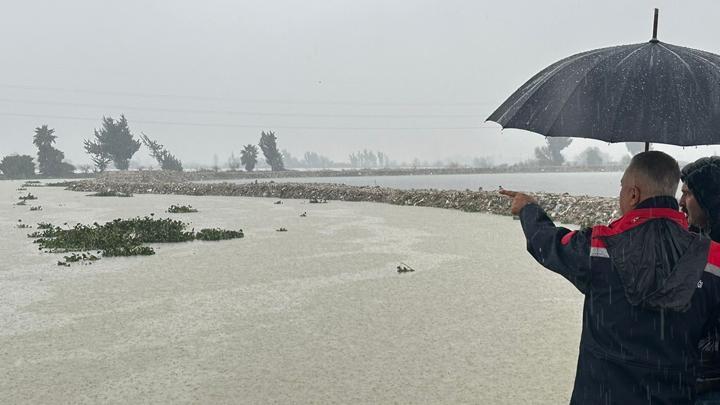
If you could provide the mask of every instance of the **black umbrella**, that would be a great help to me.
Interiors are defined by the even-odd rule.
[[[505,101],[487,120],[498,123],[505,128],[518,128],[553,137],[575,137],[590,138],[611,142],[652,142],[685,146],[720,143],[720,56],[704,51],[668,44],[657,40],[657,10],[656,8],[652,40],[645,43],[604,48],[580,53],[556,62],[533,77]]]

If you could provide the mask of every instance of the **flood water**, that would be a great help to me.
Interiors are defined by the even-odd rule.
[[[250,404],[287,403],[403,403],[550,404],[567,403],[572,389],[581,323],[582,296],[565,280],[539,267],[527,253],[519,222],[506,217],[431,208],[331,201],[327,204],[308,204],[302,200],[286,200],[281,206],[263,198],[140,195],[130,198],[95,198],[55,188],[32,188],[42,212],[16,205],[19,182],[0,182],[0,348],[0,404],[66,403],[239,403]],[[33,225],[41,221],[70,225],[152,214],[188,221],[193,228],[214,227],[245,230],[245,239],[158,245],[154,257],[104,258],[91,266],[58,267],[59,255],[43,253],[25,235],[32,230],[16,228],[18,219]],[[163,214],[171,204],[190,204],[201,211],[195,214]],[[403,262],[417,271],[399,275],[394,269]]]
[[[439,175],[368,176],[346,177],[320,177],[316,178],[304,177],[271,179],[277,182],[341,183],[356,186],[378,186],[402,189],[423,189],[428,188],[458,190],[477,190],[481,187],[485,190],[496,190],[501,186],[506,189],[522,191],[536,192],[569,193],[575,195],[582,195],[616,197],[619,192],[622,172],[578,172],[574,173],[498,173]],[[256,180],[242,179],[227,181],[238,183],[254,182]],[[271,181],[265,179],[257,181]]]

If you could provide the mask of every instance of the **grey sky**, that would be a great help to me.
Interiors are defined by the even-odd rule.
[[[560,58],[591,48],[647,41],[650,37],[653,7],[661,8],[659,38],[666,42],[720,53],[720,3],[709,1],[453,1],[449,0],[385,1],[330,0],[298,1],[170,1],[31,0],[4,2],[0,20],[0,53],[3,57],[0,81],[0,156],[13,152],[35,154],[31,141],[34,127],[46,123],[57,130],[59,148],[76,164],[89,161],[82,150],[82,140],[90,137],[104,114],[115,117],[124,112],[134,133],[142,131],[161,142],[185,162],[211,162],[215,153],[224,161],[231,151],[239,152],[242,144],[257,143],[261,129],[275,130],[281,147],[297,155],[312,150],[343,161],[351,151],[366,148],[385,151],[393,160],[435,159],[459,156],[494,156],[496,162],[527,159],[544,138],[534,134],[498,130],[482,121],[508,96],[535,73]],[[598,144],[617,156],[625,146],[576,140],[566,152],[571,158],[587,145]],[[664,148],[685,161],[716,150],[712,148]],[[135,157],[151,162],[143,149]]]

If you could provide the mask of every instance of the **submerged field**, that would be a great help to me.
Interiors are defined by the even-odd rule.
[[[29,206],[17,206],[20,182],[0,182],[0,348],[0,403],[524,403],[552,404],[568,402],[574,374],[581,319],[581,295],[561,278],[541,269],[526,252],[519,223],[507,217],[438,209],[359,202],[308,204],[308,200],[282,200],[264,198],[158,195],[95,198],[57,188],[30,188],[42,210],[30,211]],[[62,255],[43,253],[25,235],[36,229],[18,229],[18,220],[33,226],[40,222],[74,225],[149,215],[184,220],[193,228],[242,229],[246,237],[227,241],[153,244],[154,256],[105,258],[90,265],[56,266]],[[192,205],[198,213],[174,214],[164,212],[172,205]],[[402,262],[417,271],[398,275],[396,268]]]

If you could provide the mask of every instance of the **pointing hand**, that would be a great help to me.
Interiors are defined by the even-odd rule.
[[[519,215],[520,211],[528,204],[532,203],[536,203],[536,200],[532,197],[524,193],[507,190],[500,190],[499,193],[508,197],[512,198],[511,209],[511,215]]]

